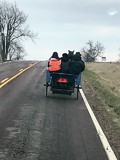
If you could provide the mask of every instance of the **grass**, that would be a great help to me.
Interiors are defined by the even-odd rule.
[[[118,115],[120,115],[120,97],[117,96],[113,94],[114,87],[112,88],[108,87],[110,88],[106,87],[102,82],[101,84],[101,80],[99,76],[100,75],[98,75],[92,71],[89,71],[91,70],[86,69],[83,74],[83,80],[86,80],[90,82],[93,87],[96,91],[97,93],[98,91],[99,97],[100,99],[105,102],[106,105],[113,109],[114,112]]]
[[[82,87],[86,97],[96,117],[106,136],[115,153],[119,160],[120,154],[120,63],[86,63],[86,68],[85,70],[82,74]]]

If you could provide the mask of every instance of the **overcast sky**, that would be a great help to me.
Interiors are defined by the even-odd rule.
[[[27,23],[32,31],[38,34],[39,38],[37,39],[35,44],[30,41],[24,41],[25,49],[28,55],[24,58],[30,60],[47,60],[51,56],[54,51],[57,51],[61,57],[63,52],[68,52],[68,50],[72,50],[79,51],[85,46],[89,39],[94,42],[98,41],[104,45],[105,49],[103,56],[106,56],[108,61],[117,60],[119,52],[120,46],[120,0],[100,0],[102,1],[94,0],[17,0],[16,3],[19,9],[23,11],[28,16]],[[15,0],[7,0],[7,2],[15,2]]]

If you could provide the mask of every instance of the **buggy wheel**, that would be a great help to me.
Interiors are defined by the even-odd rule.
[[[55,91],[52,91],[52,94],[55,94]]]
[[[77,98],[78,100],[79,90],[79,84],[77,87]]]
[[[46,98],[48,94],[48,83],[46,83]]]

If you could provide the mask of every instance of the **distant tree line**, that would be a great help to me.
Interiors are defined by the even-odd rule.
[[[5,1],[1,2],[0,3],[0,57],[2,61],[6,61],[7,59],[11,60],[13,59],[17,59],[17,60],[21,59],[25,56],[24,52],[25,52],[24,48],[22,44],[22,40],[26,38],[29,38],[33,40],[35,39],[36,35],[30,31],[29,27],[25,25],[27,18],[27,17],[22,10],[21,12],[17,7],[16,4],[9,3]]]

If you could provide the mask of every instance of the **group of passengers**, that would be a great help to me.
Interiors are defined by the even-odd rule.
[[[48,70],[51,72],[67,73],[71,74],[78,75],[83,71],[84,71],[85,67],[85,63],[84,62],[81,58],[81,56],[80,52],[77,52],[73,55],[72,56],[66,53],[63,53],[61,58],[60,59],[57,52],[53,52],[52,56],[51,57],[48,62]]]
[[[85,67],[85,63],[84,62],[81,58],[81,56],[80,52],[76,52],[76,53],[72,55],[65,53],[63,53],[61,58],[60,59],[57,52],[53,52],[53,53],[48,62],[48,68],[46,76],[47,82],[50,82],[50,73],[55,72],[62,73],[73,74],[77,76],[77,79],[76,84],[79,85],[81,80],[81,72],[84,71]]]

